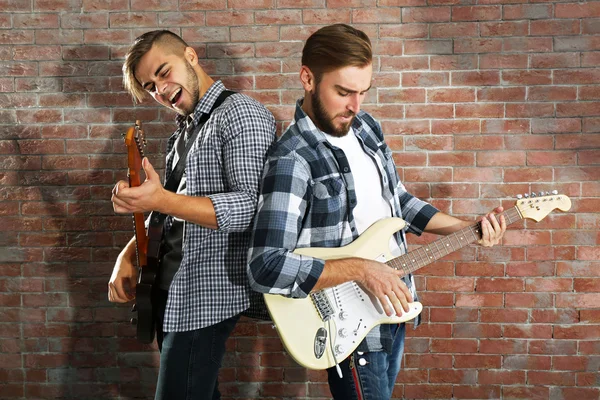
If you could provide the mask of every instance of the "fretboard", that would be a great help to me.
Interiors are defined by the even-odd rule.
[[[410,252],[386,262],[386,264],[407,274],[438,260],[449,254],[462,248],[480,239],[481,233],[480,221],[475,224],[469,226]],[[504,215],[507,226],[523,218],[515,206],[499,215]]]

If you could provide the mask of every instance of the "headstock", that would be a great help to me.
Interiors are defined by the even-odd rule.
[[[129,149],[135,145],[142,159],[144,156],[144,149],[146,145],[145,133],[144,132],[140,121],[136,119],[135,125],[129,128],[127,132],[124,136],[124,140],[126,145]]]
[[[556,209],[563,211],[568,211],[571,207],[571,201],[568,196],[560,194],[556,191],[550,192],[543,192],[520,195],[517,196],[518,200],[517,201],[516,207],[523,218],[527,218],[532,219],[538,222],[547,216],[551,212]]]
[[[136,120],[135,125],[129,128],[124,136],[124,140],[127,147],[128,161],[128,173],[131,187],[137,186],[141,185],[142,160],[144,157],[144,149],[146,145],[146,141],[144,133],[139,120]]]

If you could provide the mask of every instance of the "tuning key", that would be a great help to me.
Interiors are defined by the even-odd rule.
[[[525,193],[524,196],[524,198],[529,198],[529,194]]]
[[[556,190],[552,190],[552,192],[550,192],[554,195],[557,195],[558,193],[558,191]]]
[[[518,199],[522,199],[523,197],[523,195],[519,194],[517,194],[516,197]]]

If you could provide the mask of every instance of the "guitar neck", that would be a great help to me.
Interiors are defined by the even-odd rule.
[[[431,263],[480,239],[481,237],[481,229],[480,222],[477,223],[453,233],[408,253],[393,259],[389,260],[386,264],[407,274],[411,273]],[[523,219],[516,206],[500,214],[505,216],[507,226],[521,219]]]

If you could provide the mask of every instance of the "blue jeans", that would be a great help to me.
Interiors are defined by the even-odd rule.
[[[403,322],[396,330],[391,354],[381,351],[360,353],[356,351],[349,357],[339,364],[343,375],[340,379],[335,367],[327,369],[330,389],[334,399],[339,400],[389,400],[392,395],[397,375],[400,369],[401,360],[404,348],[405,326]]]
[[[163,332],[162,327],[164,319],[164,306],[166,306],[166,291],[162,291],[157,309],[157,339],[160,351],[160,366],[156,391],[155,400],[213,400],[221,398],[218,388],[218,373],[225,351],[225,344],[240,316],[238,315],[211,326],[187,332]]]

